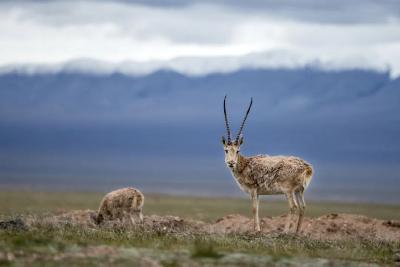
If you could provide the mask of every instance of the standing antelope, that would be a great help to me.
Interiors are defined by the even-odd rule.
[[[225,156],[225,162],[242,191],[248,193],[251,197],[253,206],[254,228],[256,231],[260,231],[260,227],[258,210],[259,204],[259,195],[268,195],[285,194],[289,204],[289,211],[285,227],[285,233],[290,230],[292,223],[292,217],[298,209],[298,216],[295,230],[296,234],[300,230],[306,205],[304,199],[304,192],[311,180],[313,172],[312,166],[300,158],[289,156],[277,156],[259,155],[250,157],[246,157],[240,154],[240,147],[243,143],[242,131],[246,120],[252,105],[252,98],[246,113],[238,132],[236,138],[232,143],[226,108],[226,95],[224,101],[224,112],[227,135],[227,140],[222,135],[222,142],[224,146]]]

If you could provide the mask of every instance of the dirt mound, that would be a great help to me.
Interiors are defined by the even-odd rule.
[[[210,232],[221,233],[223,234],[228,233],[242,233],[253,232],[253,219],[237,214],[229,215],[223,217],[219,219],[215,223],[210,226]],[[268,233],[273,232],[278,232],[283,230],[285,217],[277,217],[273,218],[271,217],[268,217],[260,219],[260,223],[262,232]]]
[[[174,216],[160,216],[156,215],[144,216],[144,221],[133,226],[129,223],[117,221],[110,221],[98,226],[94,223],[94,219],[96,212],[89,210],[78,210],[40,218],[41,222],[56,224],[69,224],[80,225],[84,227],[111,227],[124,228],[128,229],[133,227],[137,230],[155,231],[162,233],[169,233],[198,232],[222,234],[236,233],[240,234],[253,233],[253,219],[241,215],[235,214],[231,215],[227,215],[210,224],[201,221],[189,220]],[[393,241],[400,241],[400,222],[392,220],[381,220],[367,217],[362,215],[346,214],[335,214],[334,213],[315,218],[304,218],[303,224],[300,234],[304,235],[313,239],[338,240],[358,238]],[[287,216],[280,216],[278,217],[266,217],[261,219],[261,231],[266,234],[273,233],[282,233]],[[33,222],[26,219],[24,223],[28,226]],[[5,221],[0,224],[9,225]]]
[[[94,219],[97,214],[95,211],[89,210],[73,210],[75,211],[70,211],[62,213],[55,215],[49,215],[42,218],[28,218],[27,222],[29,225],[37,223],[52,224],[57,225],[62,224],[66,224],[79,225],[85,227],[89,226],[90,227],[95,227],[95,223]]]
[[[205,225],[203,222],[183,219],[179,217],[175,216],[164,216],[152,215],[150,216],[145,216],[144,218],[143,225],[145,229],[151,229],[158,232],[163,232],[174,233],[188,231],[201,231]]]
[[[119,221],[121,220],[104,221],[99,225],[95,224],[95,220],[97,213],[91,210],[74,210],[55,215],[51,215],[40,217],[28,217],[24,218],[24,222],[29,226],[40,224],[64,225],[68,224],[94,228],[96,227],[125,229],[127,230],[131,229],[153,231],[163,233],[175,233],[189,231],[201,231],[204,227],[205,223],[200,221],[188,220],[175,216],[160,216],[156,215],[144,216],[143,222],[132,225],[131,220]],[[0,222],[0,225],[5,223],[7,222]]]
[[[300,233],[314,239],[328,239],[333,240],[355,238],[378,239],[392,241],[400,240],[400,222],[396,221],[386,221],[367,217],[362,215],[346,214],[335,214],[333,213],[316,218],[305,218],[303,224],[302,229]],[[224,233],[244,233],[253,231],[253,220],[241,215],[228,215],[218,220],[210,227],[211,232]],[[286,216],[270,217],[261,219],[261,231],[265,233],[280,232],[282,231],[286,220]]]

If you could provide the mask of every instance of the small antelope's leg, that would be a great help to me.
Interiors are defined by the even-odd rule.
[[[129,214],[126,214],[128,213],[124,211],[120,211],[119,214],[118,218],[120,222],[120,224],[121,222],[123,226],[124,225],[126,224],[128,219],[129,219]]]
[[[112,213],[111,214],[110,219],[114,221],[114,220],[121,223],[121,217],[120,212],[118,212],[114,210],[110,212]]]
[[[139,212],[139,217],[140,223],[143,223],[143,219],[144,221],[142,211]]]
[[[304,214],[306,206],[304,198],[304,191],[303,189],[299,191],[296,191],[295,193],[296,197],[299,208],[299,215],[296,228],[296,233],[298,233],[300,231],[304,216]]]
[[[259,214],[258,210],[259,208],[259,199],[258,195],[256,191],[253,191],[251,194],[252,201],[253,207],[253,211],[254,225],[254,229],[255,231],[259,231],[261,230],[260,225],[259,218]]]
[[[293,192],[289,192],[285,194],[287,195],[286,196],[289,204],[289,212],[288,214],[286,223],[284,231],[287,233],[288,233],[291,227],[292,222],[292,218],[293,216],[296,212],[297,208],[297,204],[295,200]]]
[[[132,226],[135,225],[135,220],[132,214],[130,214],[129,217],[130,221]]]

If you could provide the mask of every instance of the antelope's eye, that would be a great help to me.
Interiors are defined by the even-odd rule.
[[[236,151],[236,155],[237,154],[241,151]]]
[[[228,154],[228,150],[224,150],[226,154],[227,152]]]

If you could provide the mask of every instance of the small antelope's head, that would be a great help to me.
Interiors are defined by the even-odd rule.
[[[236,139],[232,143],[230,132],[229,124],[226,109],[226,97],[225,95],[224,102],[224,111],[225,123],[227,131],[227,139],[225,139],[225,136],[222,136],[222,143],[224,147],[225,157],[225,162],[228,167],[232,170],[236,168],[238,162],[240,150],[240,146],[243,144],[243,140],[242,131],[246,120],[251,108],[252,104],[252,97],[248,108],[245,116],[239,129]]]

